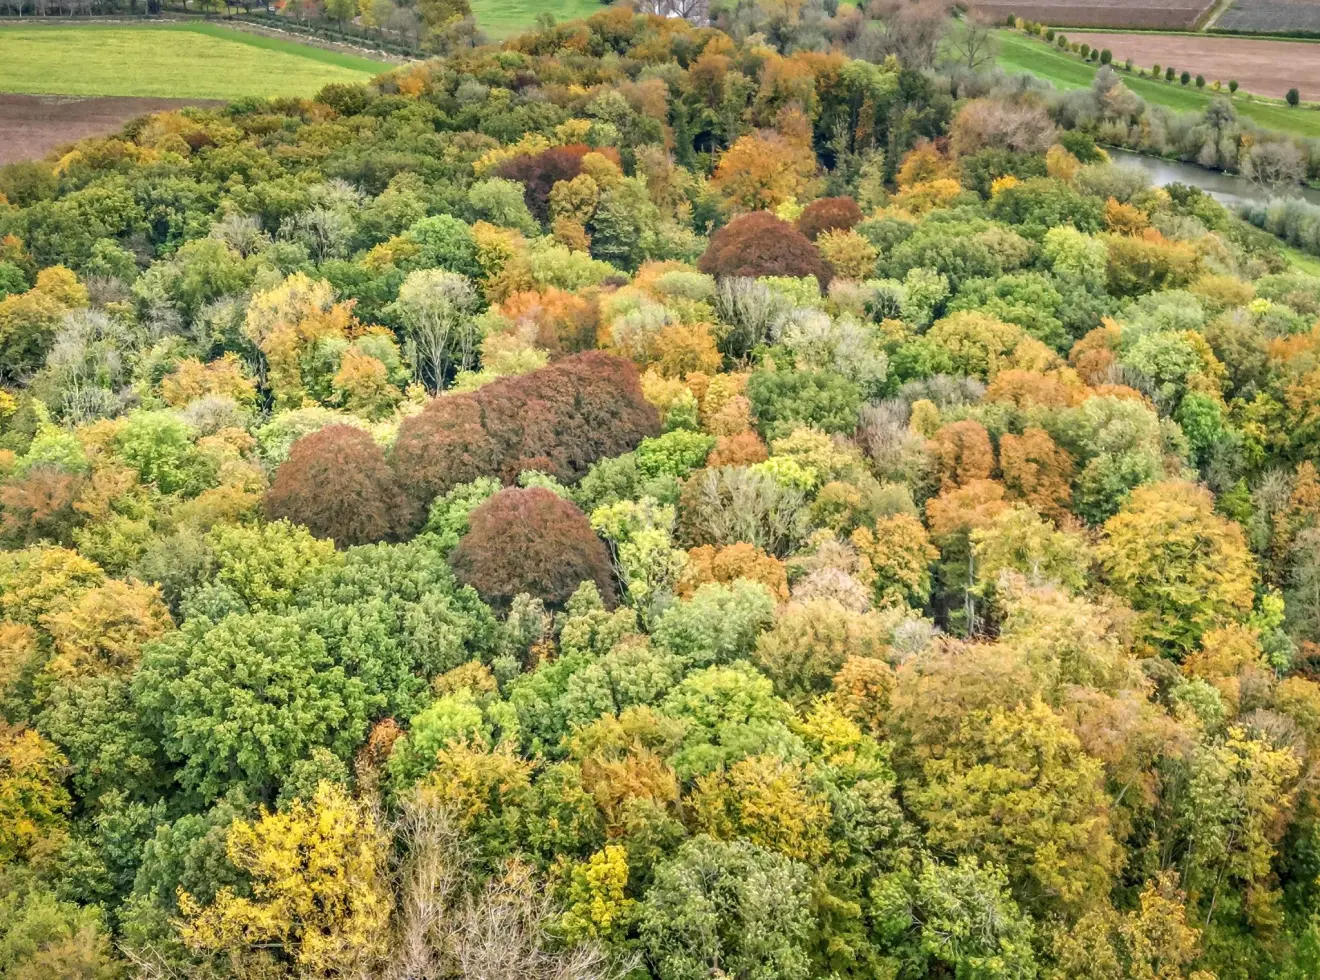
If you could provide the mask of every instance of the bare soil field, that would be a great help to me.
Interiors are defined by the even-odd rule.
[[[1188,36],[1077,32],[1069,31],[1068,40],[1083,41],[1094,47],[1111,49],[1114,62],[1121,63],[1130,57],[1138,67],[1149,67],[1156,63],[1205,76],[1207,82],[1237,80],[1243,89],[1264,96],[1282,98],[1290,87],[1297,87],[1303,100],[1320,99],[1320,44],[1295,41],[1204,36]]]
[[[1233,0],[1233,4],[1216,19],[1213,26],[1217,30],[1248,33],[1285,32],[1312,32],[1320,35],[1320,3],[1315,0]]]
[[[1144,3],[1139,0],[1097,0],[1091,3],[1080,0],[1063,0],[1016,3],[1011,0],[982,0],[976,4],[977,9],[989,13],[997,22],[1011,13],[1023,18],[1056,27],[1084,27],[1150,29],[1190,29],[1215,0],[1154,0]]]
[[[116,97],[89,97],[0,94],[0,164],[42,158],[55,149],[84,137],[114,133],[131,120],[137,117],[186,105],[211,105],[222,104],[204,100]]]

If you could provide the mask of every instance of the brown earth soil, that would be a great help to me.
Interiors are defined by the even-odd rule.
[[[1226,84],[1235,78],[1243,89],[1264,96],[1282,98],[1290,87],[1297,87],[1303,100],[1320,99],[1320,44],[1280,40],[1067,31],[1068,40],[1088,43],[1094,48],[1110,48],[1116,64],[1132,57],[1137,67],[1149,68],[1156,63],[1204,76],[1208,85],[1217,79]]]
[[[1022,18],[1060,28],[1122,28],[1164,30],[1191,29],[1213,0],[1146,0],[1140,3],[1124,0],[1037,0],[1031,3],[1020,0],[978,0],[977,9],[990,15],[998,23],[1010,13]]]
[[[224,103],[202,100],[185,100],[125,97],[88,97],[0,94],[0,164],[45,157],[48,153],[76,140],[89,136],[115,133],[129,121],[143,115],[190,105],[219,105]]]

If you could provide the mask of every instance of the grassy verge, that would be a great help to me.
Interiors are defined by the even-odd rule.
[[[538,15],[547,11],[553,14],[558,22],[580,19],[604,9],[599,0],[565,0],[549,6],[542,0],[471,0],[471,6],[477,26],[491,39],[500,40],[517,34],[533,27]]]
[[[184,22],[142,25],[106,24],[0,26],[0,91],[12,93],[177,98],[231,99],[245,96],[310,95],[329,82],[362,82],[389,68],[386,64],[366,58],[205,23]]]
[[[1032,73],[1063,89],[1089,86],[1098,68],[1071,55],[1063,54],[1051,45],[1007,31],[999,31],[1000,46],[999,65],[1007,71]],[[1306,137],[1320,136],[1320,110],[1307,107],[1292,109],[1282,104],[1251,99],[1238,95],[1233,101],[1239,115],[1262,127]],[[1123,82],[1133,91],[1149,102],[1185,112],[1202,112],[1216,94],[1179,85],[1119,72]]]
[[[1311,275],[1320,276],[1320,259],[1310,255],[1290,246],[1282,245],[1282,250],[1289,263],[1300,271]]]

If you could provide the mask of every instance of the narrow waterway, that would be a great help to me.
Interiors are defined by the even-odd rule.
[[[1266,203],[1271,197],[1298,196],[1320,206],[1320,190],[1299,186],[1272,191],[1244,178],[1190,164],[1143,155],[1120,149],[1107,147],[1107,151],[1115,162],[1140,167],[1149,173],[1153,184],[1160,186],[1175,182],[1199,187],[1228,207],[1246,203]]]

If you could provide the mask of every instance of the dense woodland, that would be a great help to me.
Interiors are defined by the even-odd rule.
[[[1148,118],[1111,72],[1068,97],[1013,83],[812,52],[617,10],[318,95],[156,115],[50,160],[0,170],[0,976],[7,978],[464,978],[1236,980],[1320,975],[1320,429],[1320,280],[1290,269],[1275,239],[1189,187],[1154,188],[1096,148],[1097,127]]]

